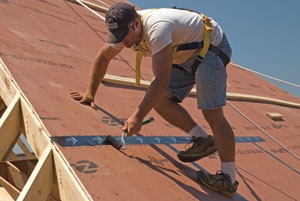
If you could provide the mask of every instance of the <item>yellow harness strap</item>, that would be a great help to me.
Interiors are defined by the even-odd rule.
[[[136,67],[135,65],[136,70],[135,74],[136,74],[135,78],[136,82],[135,85],[138,86],[140,85],[140,78],[141,80],[140,75],[141,73],[140,68],[143,55],[140,51],[137,51],[136,56]]]
[[[201,13],[200,15],[202,16],[204,24],[204,28],[203,41],[203,47],[199,53],[198,55],[200,56],[203,61],[208,51],[210,44],[210,38],[212,30],[211,20],[205,16],[205,15]]]
[[[145,40],[143,40],[140,45],[139,49],[137,50],[136,59],[136,67],[135,65],[136,71],[136,86],[139,86],[140,84],[140,77],[141,69],[140,71],[142,58],[149,49],[148,50],[148,46]]]
[[[140,77],[141,71],[141,66],[142,58],[148,50],[148,47],[145,40],[143,40],[140,45],[139,49],[137,50],[136,59],[136,66],[135,64],[136,72],[136,77],[135,75],[136,82],[136,86],[139,86],[140,85],[140,81],[141,77],[140,79],[141,75]],[[149,12],[145,13],[141,18],[141,19],[142,25],[145,17]]]

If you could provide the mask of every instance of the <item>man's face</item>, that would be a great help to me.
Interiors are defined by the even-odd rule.
[[[129,30],[127,34],[124,39],[123,39],[121,43],[127,48],[129,48],[133,46],[134,44],[137,45],[140,43],[141,39],[139,39],[139,30],[137,26],[135,25],[137,24],[132,23],[130,26]]]

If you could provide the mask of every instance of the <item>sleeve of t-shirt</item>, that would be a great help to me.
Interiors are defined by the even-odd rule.
[[[164,48],[173,42],[172,37],[172,28],[171,23],[167,22],[157,22],[151,27],[149,35],[150,39],[150,43],[152,54],[152,56],[156,54],[162,50]]]

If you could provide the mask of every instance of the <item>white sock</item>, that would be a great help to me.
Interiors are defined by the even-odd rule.
[[[235,162],[222,162],[221,165],[221,171],[224,173],[229,175],[231,179],[231,182],[234,184],[236,180],[236,167]]]
[[[188,134],[192,136],[201,137],[207,137],[208,135],[202,128],[197,125],[189,131]]]

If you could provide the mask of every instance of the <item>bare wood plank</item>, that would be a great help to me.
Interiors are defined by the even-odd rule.
[[[267,97],[252,95],[247,94],[233,93],[227,93],[227,99],[230,100],[239,100],[252,101],[266,103],[274,104],[284,106],[296,108],[300,108],[300,103],[296,103],[283,100],[276,99]]]
[[[268,112],[267,111],[266,116],[275,121],[282,120],[283,120],[283,115],[277,112]]]
[[[7,110],[4,113],[0,120],[0,139],[1,137],[0,146],[0,160],[6,160],[8,156],[16,142],[18,138],[20,133],[20,129],[22,125],[21,120],[21,115],[20,102],[19,95],[17,94],[8,106]]]
[[[96,2],[101,4],[101,6],[108,8],[111,6],[103,1],[99,0],[96,0],[98,1]]]
[[[14,94],[11,94],[9,89],[6,83],[7,83],[7,78],[5,77],[4,79],[0,79],[0,95],[2,98],[4,103],[7,105],[12,101]]]
[[[29,160],[25,163],[27,164],[26,169],[28,171],[24,172],[24,173],[28,175],[32,173],[37,163],[36,164],[36,160]]]
[[[14,200],[17,199],[20,193],[21,192],[6,180],[4,178],[0,176],[0,183],[6,190]]]
[[[17,143],[26,156],[27,159],[32,159],[36,158],[34,156],[29,150],[23,141],[19,138],[17,142]]]
[[[28,180],[24,187],[22,191],[22,196],[19,196],[19,200],[23,200],[23,198],[32,196],[38,190],[42,190],[44,196],[46,197],[47,191],[51,191],[51,185],[46,185],[47,189],[40,189],[35,186],[43,186],[45,182],[41,183],[38,183],[44,180],[43,176],[44,176],[49,176],[53,179],[54,178],[53,173],[55,169],[56,173],[55,178],[59,178],[59,183],[58,180],[56,184],[58,187],[59,193],[61,200],[81,200],[83,201],[92,199],[67,161],[57,147],[51,143],[50,139],[50,135],[35,111],[28,100],[22,92],[10,74],[7,68],[3,68],[5,72],[11,78],[10,81],[13,86],[20,91],[20,100],[23,118],[23,125],[21,128],[21,130],[24,134],[28,142],[39,161],[38,163],[43,174],[41,177],[37,168],[38,165],[36,165],[29,179],[34,180],[32,181]],[[55,168],[53,168],[53,161],[51,156],[52,166],[47,165],[49,162],[49,156],[44,156],[49,146],[53,148],[53,152],[55,157]],[[50,169],[51,170],[49,174],[45,174],[43,173]],[[57,186],[54,194],[57,195]],[[46,180],[50,183],[52,183],[51,180]],[[35,196],[32,200],[37,200]],[[3,121],[4,117],[0,119]],[[44,160],[44,163],[40,162]],[[1,57],[0,62],[2,62]],[[43,168],[45,166],[48,168]],[[2,70],[0,67],[0,71]]]
[[[8,156],[10,160],[18,160],[19,159],[17,155],[13,152],[13,149],[9,154]]]
[[[82,184],[74,171],[70,165],[66,161],[66,160],[58,150],[56,151],[58,152],[54,152],[55,170],[58,184],[59,192],[61,200],[76,200],[87,201],[91,201],[93,200],[90,196],[87,191]]]
[[[108,9],[108,8],[101,6],[95,4],[84,0],[80,0],[80,2],[81,2],[90,8],[94,10],[99,11],[103,13],[106,13]],[[75,0],[67,0],[73,3],[80,4]]]
[[[25,186],[27,179],[28,181],[28,176],[27,176],[22,172],[15,166],[11,163],[10,162],[6,162],[8,170],[9,177],[10,177],[9,181],[16,187],[19,189],[23,189],[23,187]]]
[[[8,69],[1,58],[0,59],[0,95],[6,105],[9,105],[13,98],[18,92],[19,91],[13,83],[12,85],[12,76],[8,70]]]
[[[54,167],[52,150],[50,146],[47,146],[35,168],[29,178],[27,182],[22,190],[20,195],[17,200],[20,201],[27,201],[38,200],[42,201],[47,199],[49,195],[54,184],[54,180],[53,167]]]
[[[232,93],[228,92],[226,98],[229,100],[237,100],[254,101],[266,103],[275,104],[289,107],[300,108],[300,103],[296,103],[277,99],[260,96],[245,94],[236,93]],[[125,77],[106,74],[103,80],[103,82],[105,82],[120,85],[132,87],[143,88],[148,88],[150,84],[150,82],[149,81],[141,80],[141,84],[136,86],[135,79]],[[196,95],[196,90],[197,89],[193,88],[190,93],[190,95]]]
[[[0,119],[1,117],[5,111],[7,107],[6,106],[2,98],[1,97],[0,95]]]
[[[2,178],[7,178],[7,169],[6,162],[0,162],[0,176],[4,177]]]
[[[48,138],[41,121],[38,120],[38,117],[33,109],[24,99],[25,98],[21,97],[21,105],[23,116],[23,124],[24,122],[23,132],[32,150],[35,154],[35,156],[39,159],[44,151],[45,148],[50,142],[49,138]]]
[[[5,188],[0,186],[0,201],[14,201],[14,200],[6,190]]]
[[[112,75],[110,74],[106,74],[103,80],[105,82],[120,85],[133,87],[144,88],[148,88],[151,82],[143,80],[140,80],[140,85],[136,85],[136,80],[132,78],[125,77]]]

